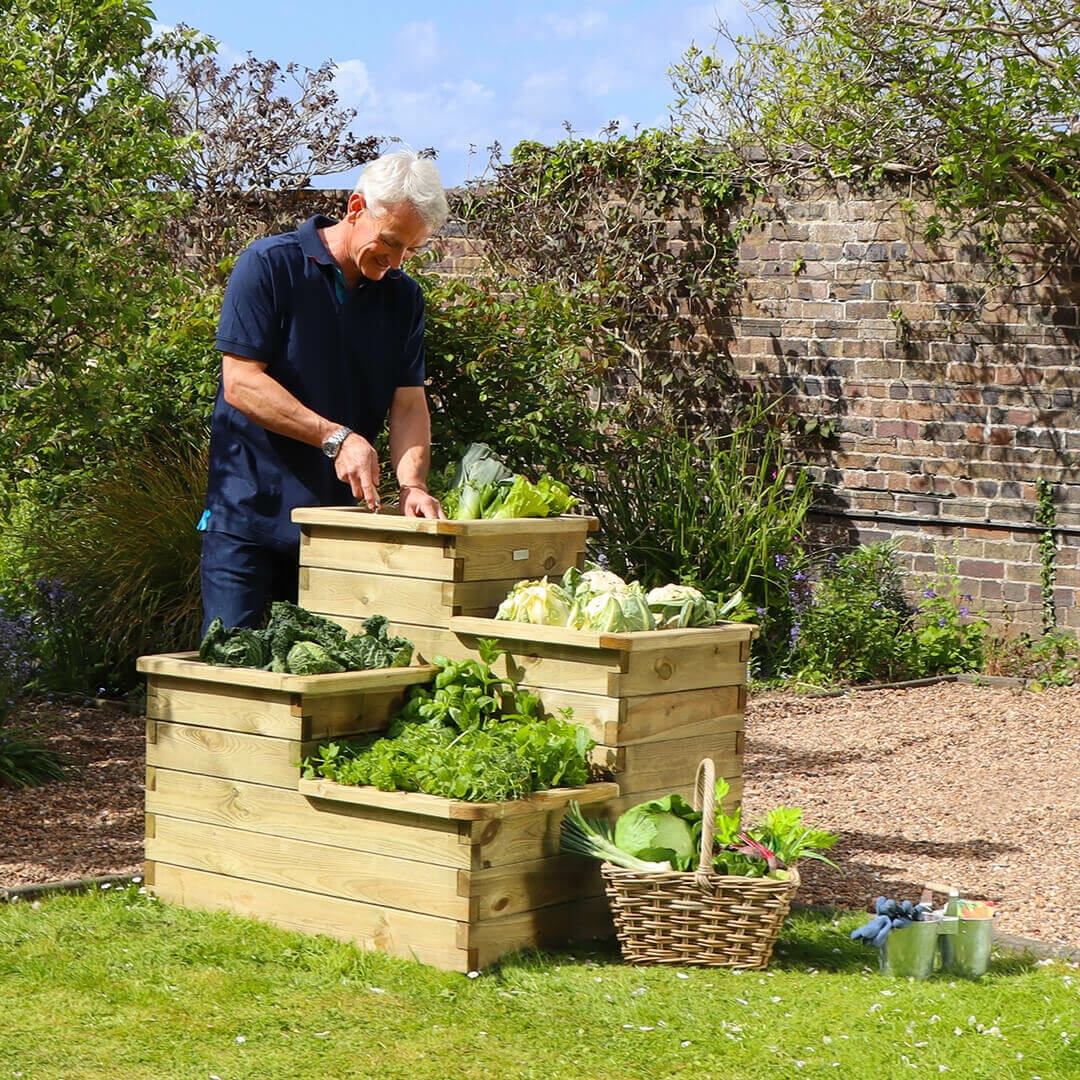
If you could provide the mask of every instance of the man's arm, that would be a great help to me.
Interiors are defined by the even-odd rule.
[[[430,463],[431,428],[425,390],[422,386],[407,386],[396,389],[389,413],[389,441],[391,462],[401,488],[401,508],[404,516],[439,518],[445,517],[439,502],[428,493],[426,484]]]
[[[223,388],[226,401],[254,422],[271,431],[313,446],[319,446],[343,424],[321,416],[305,405],[267,373],[267,364],[225,352],[223,356]],[[367,440],[354,432],[343,443],[335,460],[335,470],[339,479],[348,484],[355,498],[364,500],[371,509],[378,504],[379,465],[376,451]]]

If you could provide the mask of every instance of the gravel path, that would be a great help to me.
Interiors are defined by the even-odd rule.
[[[1076,785],[1080,750],[1080,687],[1056,688],[1040,693],[956,682],[918,688],[853,692],[840,697],[801,698],[774,694],[752,696],[747,712],[744,812],[750,819],[777,803],[803,807],[805,821],[841,833],[834,857],[842,873],[816,863],[803,863],[799,901],[866,910],[878,895],[916,901],[927,884],[939,893],[953,885],[969,896],[991,899],[998,905],[997,931],[1046,943],[1080,946],[1080,786]]]
[[[799,901],[867,911],[877,895],[918,900],[924,886],[960,888],[966,895],[991,899],[999,906],[998,932],[1080,948],[1076,914],[1080,909],[1080,686],[1039,693],[956,682],[906,689],[859,691],[836,697],[797,697],[787,693],[752,695],[747,710],[744,808],[748,821],[777,803],[802,807],[806,822],[841,833],[834,857],[842,872],[804,861]],[[0,888],[142,870],[144,721],[114,705],[79,708],[36,707],[35,716],[45,734],[77,763],[69,780],[26,791],[0,788]]]

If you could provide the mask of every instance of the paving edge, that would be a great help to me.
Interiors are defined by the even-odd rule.
[[[144,879],[141,873],[126,874],[108,875],[48,883],[38,883],[10,888],[0,888],[0,903],[10,903],[36,899],[53,893],[88,891],[140,883]],[[1021,954],[1032,954],[1042,959],[1051,959],[1069,962],[1080,962],[1080,947],[1044,942],[1012,935],[995,933],[994,940],[996,945],[1010,952]],[[821,905],[807,904],[796,901],[791,906],[793,912],[807,912],[827,916],[848,916],[851,911]]]
[[[8,888],[0,888],[0,903],[9,903],[35,899],[52,893],[90,891],[118,886],[125,886],[142,881],[143,877],[141,873],[107,875],[45,883],[36,883]]]

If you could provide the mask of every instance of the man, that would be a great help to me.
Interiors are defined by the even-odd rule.
[[[418,252],[448,216],[447,204],[439,175],[432,162],[404,149],[381,157],[364,168],[341,221],[316,215],[291,233],[255,241],[238,258],[226,289],[215,346],[223,353],[221,382],[213,414],[206,509],[198,526],[204,531],[201,570],[205,630],[215,616],[227,626],[259,626],[271,600],[297,598],[299,527],[290,520],[295,506],[344,505],[356,498],[377,509],[380,466],[374,444],[384,423],[389,420],[389,456],[400,487],[400,507],[407,517],[443,517],[441,507],[425,487],[430,460],[430,421],[424,388],[423,301],[419,286],[400,270],[404,259]]]

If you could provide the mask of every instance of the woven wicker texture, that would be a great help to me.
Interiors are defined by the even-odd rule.
[[[699,766],[695,788],[694,808],[702,810],[702,847],[696,872],[647,872],[625,869],[605,862],[600,866],[622,954],[629,963],[723,966],[747,969],[766,968],[800,881],[796,872],[784,880],[717,874],[711,871],[711,842],[715,817],[715,772],[712,760],[706,759]]]

